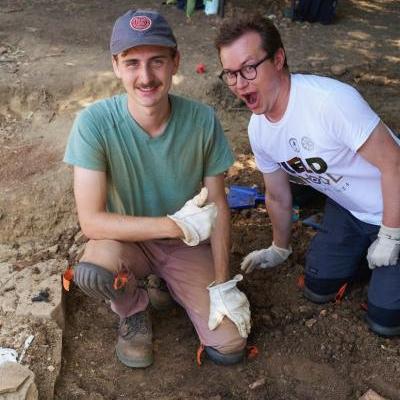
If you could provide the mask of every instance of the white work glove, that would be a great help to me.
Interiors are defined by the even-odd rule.
[[[246,338],[250,332],[251,325],[250,320],[250,307],[249,302],[245,294],[236,287],[237,283],[243,279],[243,275],[237,274],[232,280],[219,284],[212,283],[206,288],[209,290],[210,300],[210,312],[208,324],[209,329],[212,330],[216,329],[222,321],[225,315],[227,317],[236,325],[241,337]]]
[[[289,257],[292,252],[292,248],[286,249],[278,247],[272,242],[272,244],[269,248],[265,249],[257,250],[250,253],[244,258],[241,264],[241,270],[246,273],[250,273],[256,268],[262,269],[274,267],[282,263]]]
[[[369,247],[367,256],[368,264],[370,269],[374,269],[376,267],[392,265],[396,264],[399,256],[400,244],[400,228],[393,228],[387,227],[382,224],[376,240]]]
[[[195,246],[199,244],[199,242],[209,238],[217,215],[217,206],[213,203],[205,205],[208,194],[207,188],[203,187],[199,194],[185,203],[181,209],[172,215],[167,215],[167,217],[174,221],[182,231],[184,235],[183,242],[190,246]]]

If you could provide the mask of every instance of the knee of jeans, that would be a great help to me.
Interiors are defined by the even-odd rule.
[[[350,278],[344,278],[322,279],[316,278],[307,274],[305,276],[305,286],[313,292],[322,295],[326,295],[330,294],[335,293],[340,289],[342,285],[350,280]]]

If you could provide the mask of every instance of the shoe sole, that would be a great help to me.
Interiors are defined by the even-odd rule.
[[[365,319],[367,324],[372,331],[376,334],[380,336],[385,337],[399,336],[400,334],[400,326],[392,327],[386,327],[378,324],[371,320],[369,316],[367,315],[366,314]]]
[[[117,347],[115,350],[117,358],[120,362],[129,367],[134,368],[144,368],[148,367],[153,364],[153,356],[152,356],[138,360],[132,360],[124,358],[119,352]]]

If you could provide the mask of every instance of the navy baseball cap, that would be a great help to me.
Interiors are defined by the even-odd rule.
[[[110,42],[110,49],[113,56],[131,48],[144,45],[155,45],[176,48],[177,44],[176,39],[168,23],[163,16],[156,11],[150,10],[132,10],[127,12],[116,20],[113,29]]]

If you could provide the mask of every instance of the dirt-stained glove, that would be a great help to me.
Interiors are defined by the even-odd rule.
[[[212,330],[216,329],[222,321],[225,315],[227,317],[236,325],[241,337],[246,338],[250,332],[251,327],[250,318],[250,307],[249,302],[245,294],[236,287],[237,283],[243,279],[243,275],[237,274],[232,280],[219,284],[212,283],[206,288],[209,290],[210,300],[210,312],[208,324],[209,329]]]
[[[250,273],[256,268],[262,269],[274,267],[282,263],[289,257],[292,252],[292,249],[289,245],[289,249],[281,248],[277,246],[272,242],[272,244],[269,248],[265,249],[257,250],[250,253],[244,258],[241,264],[241,270],[246,273]]]
[[[184,206],[178,211],[172,215],[166,215],[177,224],[184,234],[183,242],[190,246],[196,246],[202,241],[210,237],[211,233],[217,214],[217,206],[213,203],[205,205],[207,200],[208,192],[207,188],[203,187],[199,194],[190,200],[186,202]]]
[[[387,227],[382,224],[376,240],[369,246],[367,257],[369,268],[372,269],[383,266],[394,265],[396,264],[399,256],[400,244],[400,228],[393,228]]]

